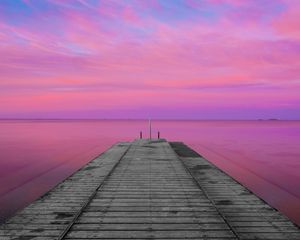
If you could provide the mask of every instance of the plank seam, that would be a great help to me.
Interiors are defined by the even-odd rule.
[[[171,149],[171,150],[179,160],[184,168],[189,174],[192,178],[195,183],[203,193],[206,197],[212,204],[218,213],[222,218],[226,224],[227,224],[229,228],[238,240],[240,238],[238,234],[233,228],[224,215],[219,210],[215,203],[208,195],[208,194],[205,189],[203,189],[199,182],[197,180],[193,175],[189,169],[187,168],[182,160],[175,151],[172,147],[169,142],[167,142]]]
[[[84,203],[72,220],[60,235],[61,236],[58,236],[57,240],[62,240],[68,233],[77,220],[80,216],[84,210],[90,203],[93,199],[99,190],[101,189],[105,182],[108,178],[113,172],[117,166],[118,165],[129,150],[132,145],[129,145],[127,149],[125,151],[121,156],[117,162],[105,177],[102,181],[96,188],[90,196]]]

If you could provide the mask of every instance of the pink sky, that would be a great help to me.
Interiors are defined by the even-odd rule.
[[[2,0],[0,6],[0,118],[150,118],[203,119],[250,119],[265,118],[300,119],[300,0],[206,0],[202,1],[190,0],[132,0],[124,1],[110,0],[100,1],[76,0],[21,1]]]

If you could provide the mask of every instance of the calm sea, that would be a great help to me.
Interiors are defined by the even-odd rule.
[[[159,130],[162,137],[170,141],[183,141],[258,195],[270,204],[281,211],[300,226],[300,121],[152,121],[153,135]],[[0,121],[0,217],[2,221],[30,203],[116,142],[132,140],[138,137],[141,130],[147,138],[147,121],[137,120],[118,120],[72,121],[39,120],[35,121]]]

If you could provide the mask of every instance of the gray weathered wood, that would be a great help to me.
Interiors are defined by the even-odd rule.
[[[181,143],[169,143],[163,140],[154,141],[146,140],[138,140],[130,143],[120,143],[115,145],[99,157],[92,161],[41,198],[22,210],[0,227],[0,239],[6,240],[15,239],[75,239],[79,240],[86,239],[300,239],[300,229],[293,224],[289,220],[200,156]]]
[[[245,188],[212,164],[203,158],[191,149],[182,143],[175,142],[170,144],[179,156],[185,166],[193,176],[207,196],[215,205],[215,206],[231,227],[240,239],[300,239],[300,229],[284,216]]]

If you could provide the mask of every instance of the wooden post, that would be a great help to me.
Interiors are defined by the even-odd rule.
[[[142,139],[142,131],[140,131],[140,139]]]
[[[160,139],[160,132],[158,130],[158,139]]]

